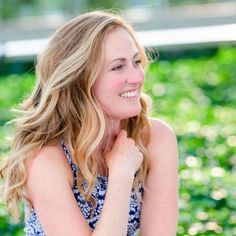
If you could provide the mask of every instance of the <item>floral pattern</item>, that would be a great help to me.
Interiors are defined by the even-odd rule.
[[[72,190],[77,201],[78,206],[83,214],[87,222],[91,229],[95,229],[95,228],[100,216],[104,202],[108,183],[108,177],[99,175],[96,182],[92,195],[95,199],[97,203],[96,208],[93,215],[92,213],[92,208],[90,204],[85,199],[79,191],[76,184],[76,181],[78,173],[78,168],[72,160],[70,153],[63,141],[62,140],[61,145],[66,156],[70,164],[71,168],[73,172],[74,180],[74,184]],[[140,228],[140,224],[141,202],[137,199],[134,191],[132,191],[131,194],[129,214],[128,223],[127,236],[134,236],[136,231]],[[31,212],[29,217],[25,219],[25,235],[28,236],[35,236],[33,235],[45,236],[45,234],[38,218],[36,211],[32,208]],[[141,195],[143,190],[140,184],[138,190],[139,194]],[[83,187],[87,188],[85,181]]]

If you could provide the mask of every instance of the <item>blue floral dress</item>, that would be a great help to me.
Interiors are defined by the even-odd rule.
[[[104,202],[108,183],[108,177],[99,175],[96,182],[92,195],[97,203],[96,208],[94,214],[91,214],[92,209],[91,205],[87,202],[78,189],[76,183],[78,172],[78,168],[72,160],[71,156],[64,142],[61,142],[61,145],[65,154],[65,155],[69,162],[72,170],[74,179],[74,183],[72,189],[74,196],[77,201],[78,206],[87,221],[87,222],[91,229],[95,229],[95,228],[100,216]],[[128,222],[127,236],[134,236],[137,231],[140,227],[140,223],[141,203],[136,197],[133,190],[131,193],[129,213]],[[36,212],[32,207],[29,217],[26,217],[25,222],[25,235],[28,236],[35,236],[33,235],[45,236],[45,234],[38,218]],[[143,190],[140,184],[138,191],[142,195]]]

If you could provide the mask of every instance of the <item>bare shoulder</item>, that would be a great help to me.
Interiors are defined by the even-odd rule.
[[[27,165],[27,170],[26,193],[32,206],[37,213],[37,215],[46,235],[91,235],[90,230],[78,206],[72,190],[73,176],[72,170],[60,145],[60,144],[53,146],[44,146]]]
[[[149,168],[146,180],[146,189],[144,192],[143,199],[141,223],[141,235],[176,235],[176,230],[178,211],[178,154],[176,137],[170,125],[163,121],[158,119],[150,119],[151,125],[151,138],[147,148],[149,160]]]
[[[34,187],[41,183],[48,183],[51,181],[61,181],[68,182],[71,186],[73,181],[72,172],[68,162],[60,145],[60,144],[52,146],[48,145],[41,148],[37,154],[31,159],[27,163],[26,167],[27,173],[27,177],[26,188],[30,193]]]
[[[37,153],[27,164],[27,168],[30,173],[32,169],[37,170],[41,170],[45,172],[48,169],[55,170],[59,169],[60,170],[67,170],[69,166],[69,164],[60,145],[60,144],[56,145],[48,145],[41,148]]]
[[[155,161],[152,159],[163,158],[168,159],[168,157],[172,158],[176,158],[178,150],[177,149],[177,143],[176,136],[171,126],[163,120],[154,118],[150,118],[151,128],[151,133],[150,142],[147,149],[148,149],[150,160],[151,162]],[[170,152],[172,153],[170,156]]]
[[[172,128],[169,124],[164,121],[160,119],[154,118],[150,118],[149,120],[151,124],[151,142],[156,142],[154,143],[158,144],[158,140],[160,142],[171,140],[176,140],[176,136]]]

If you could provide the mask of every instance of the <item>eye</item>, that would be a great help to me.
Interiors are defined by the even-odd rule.
[[[142,60],[139,59],[135,60],[135,64],[138,65],[142,64],[141,63],[141,61]]]
[[[124,66],[121,64],[112,68],[112,71],[117,71],[123,69]]]

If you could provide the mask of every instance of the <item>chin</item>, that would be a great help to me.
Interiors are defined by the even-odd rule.
[[[105,112],[108,117],[115,120],[122,120],[137,116],[138,115],[140,114],[142,109],[140,104],[140,106],[133,107],[129,107],[128,109],[128,107],[125,109],[119,109],[118,107],[116,111],[115,112],[113,107],[113,112],[109,111]]]
[[[132,111],[127,112],[127,114],[124,114],[123,120],[124,119],[125,119],[137,116],[141,113],[141,106],[140,108]]]

